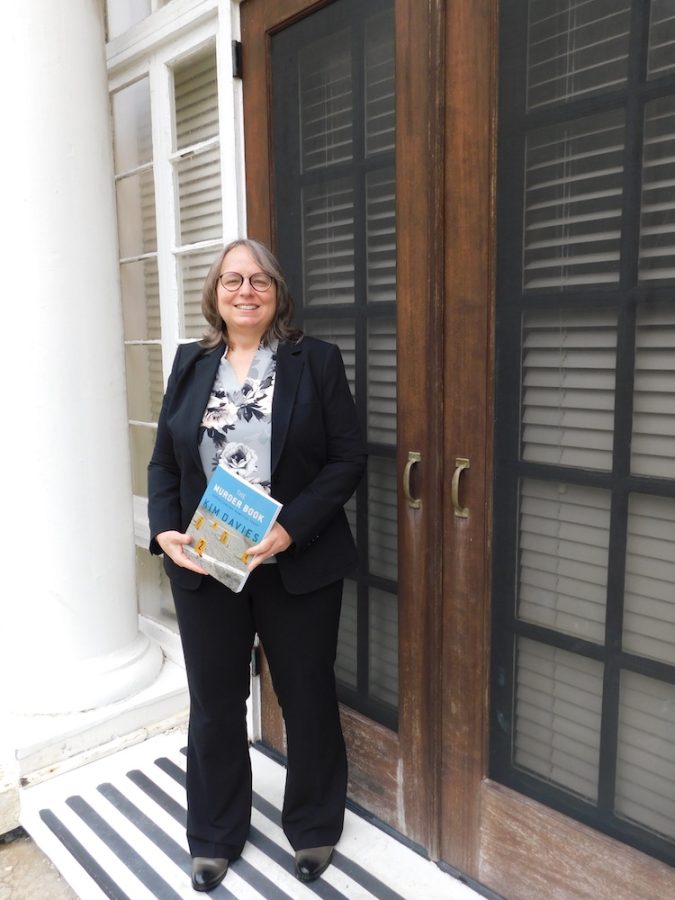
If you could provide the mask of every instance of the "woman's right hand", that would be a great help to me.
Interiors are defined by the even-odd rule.
[[[156,535],[156,540],[165,555],[169,557],[176,565],[204,575],[208,574],[205,570],[188,558],[183,551],[183,546],[190,543],[192,539],[189,535],[175,531],[166,531]]]

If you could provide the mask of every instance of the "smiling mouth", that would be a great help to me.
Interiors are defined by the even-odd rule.
[[[246,304],[239,304],[235,306],[237,309],[245,311],[254,311],[260,308],[256,305]]]

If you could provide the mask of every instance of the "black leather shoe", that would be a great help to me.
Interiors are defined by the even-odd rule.
[[[326,870],[332,859],[334,848],[333,846],[321,846],[323,847],[309,848],[300,850],[295,853],[295,873],[297,878],[303,882],[309,882],[315,880]]]
[[[226,875],[229,863],[229,859],[223,858],[195,857],[192,861],[192,886],[196,891],[207,892],[215,888],[223,879]]]

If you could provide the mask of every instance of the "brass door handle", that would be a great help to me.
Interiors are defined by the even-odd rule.
[[[451,491],[451,495],[454,512],[455,517],[467,518],[469,514],[468,508],[460,506],[459,495],[459,488],[460,478],[463,471],[470,468],[470,460],[467,458],[456,458],[455,463],[455,468],[452,479]]]
[[[410,478],[412,467],[421,461],[421,453],[416,451],[409,451],[407,460],[403,474],[403,491],[409,507],[418,510],[421,506],[421,499],[412,497],[410,489]]]

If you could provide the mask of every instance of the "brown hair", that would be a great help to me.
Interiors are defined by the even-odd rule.
[[[209,326],[203,337],[203,343],[208,347],[215,347],[221,342],[227,345],[227,331],[225,323],[219,313],[217,299],[218,280],[222,263],[226,255],[237,247],[247,248],[263,271],[272,276],[276,284],[276,310],[274,319],[262,337],[262,342],[266,347],[274,339],[281,341],[298,341],[302,336],[302,331],[293,325],[294,305],[286,282],[277,259],[267,247],[259,241],[251,239],[237,239],[227,244],[221,251],[209,270],[204,283],[201,302],[202,312]]]

